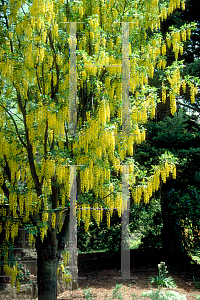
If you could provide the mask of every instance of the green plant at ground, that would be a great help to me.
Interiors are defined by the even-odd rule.
[[[113,289],[112,298],[109,298],[106,300],[117,299],[123,300],[122,295],[123,294],[118,292],[118,290],[124,285],[122,284],[117,284],[114,290]]]
[[[196,295],[195,296],[196,300],[200,300],[200,296]]]
[[[168,273],[166,265],[165,267],[165,262],[160,262],[162,263],[158,264],[159,275],[155,277],[150,277],[151,281],[151,284],[156,284],[158,286],[166,287],[171,288],[175,288],[176,286],[176,285],[173,278],[171,277],[167,277],[167,273]]]
[[[84,290],[83,293],[84,291],[84,298],[88,300],[94,300],[92,294],[91,296],[90,288],[88,289],[88,286],[87,288],[88,290]]]
[[[153,291],[153,290],[149,292],[145,292],[140,295],[143,297],[147,297],[153,300],[186,300],[186,296],[184,295],[185,294],[181,295],[177,292],[173,291],[167,291],[165,292],[159,290],[159,289],[155,291]]]
[[[195,288],[200,289],[200,281],[194,279],[196,278],[193,276],[194,284],[195,284]]]
[[[24,280],[26,279],[24,278],[29,278],[30,274],[29,270],[27,270],[21,266],[23,265],[21,264],[18,265],[19,272],[17,276],[17,277],[19,281],[20,282]]]
[[[124,285],[122,284],[117,284],[114,290],[113,291],[112,298],[115,299],[113,298],[119,299],[123,299],[121,295],[123,293],[119,293],[118,290]]]
[[[139,298],[134,294],[132,294],[133,299],[131,300],[138,300]]]
[[[193,252],[189,252],[190,256],[191,254],[192,260],[193,260],[200,264],[200,250],[199,249],[195,249]]]

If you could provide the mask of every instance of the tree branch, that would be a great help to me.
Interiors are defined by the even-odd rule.
[[[51,85],[51,86],[52,91],[51,96],[53,100],[58,92],[59,88],[59,77],[60,73],[59,66],[57,63],[57,58],[54,45],[53,43],[52,34],[51,36],[51,31],[49,28],[49,35],[48,35],[49,37],[50,45],[53,52],[53,56],[54,60],[52,67],[52,71],[53,69],[54,62],[55,64],[56,70],[57,80],[55,88],[55,89],[54,91],[53,80],[53,76],[52,74]]]
[[[44,64],[42,61],[42,74],[43,88],[43,95],[45,95],[45,88],[44,75]]]
[[[25,16],[26,14],[24,10],[22,4],[21,6],[22,10],[24,14]]]
[[[52,196],[52,209],[56,209],[58,205],[58,187],[55,185],[57,184],[56,180],[56,176],[55,175],[51,178],[51,182]]]
[[[5,13],[3,8],[4,17],[6,21],[6,26],[8,30],[9,28],[8,19],[6,13]],[[13,54],[14,50],[13,52],[13,47],[12,40],[10,40],[11,51]],[[4,0],[2,0],[2,5],[4,8],[5,4]]]
[[[69,239],[69,230],[70,220],[70,216],[69,212],[68,212],[65,217],[63,225],[61,231],[58,235],[58,249],[60,250],[64,250],[65,245],[66,243]]]
[[[27,148],[27,146],[24,142],[21,137],[16,123],[12,115],[5,107],[4,105],[3,107],[4,109],[11,118],[14,124],[17,134],[18,137],[20,141],[25,148]]]
[[[39,80],[37,69],[39,63],[39,59],[38,62],[36,66],[35,67],[36,71],[36,75],[39,89],[41,94],[42,94],[42,92]]]
[[[5,181],[1,187],[4,193],[8,200],[9,200],[9,189],[7,187]]]
[[[46,119],[45,137],[44,138],[44,158],[47,159],[47,145],[48,131],[48,122]]]
[[[29,138],[29,131],[27,127],[26,120],[26,111],[22,104],[21,96],[17,89],[16,88],[17,94],[17,96],[18,104],[23,116],[23,120],[25,128],[26,137],[27,143],[27,147],[26,147],[28,155],[29,164],[31,172],[32,177],[35,185],[36,193],[37,191],[37,196],[41,196],[42,194],[41,183],[39,182],[39,178],[36,172],[34,160],[33,153],[33,148]]]
[[[195,111],[200,112],[200,109],[196,104],[194,108],[194,106],[190,106],[189,104],[181,103],[183,102],[176,101],[177,103],[178,104],[188,108]]]
[[[6,155],[4,155],[4,159],[6,164],[4,167],[4,171],[6,174],[10,182],[11,182],[11,172],[9,167],[8,162],[6,158]]]

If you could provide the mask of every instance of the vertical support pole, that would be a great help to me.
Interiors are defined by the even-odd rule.
[[[69,260],[69,266],[72,272],[72,276],[71,289],[74,290],[78,289],[78,259],[77,236],[77,231],[76,208],[77,190],[76,171],[76,165],[70,165],[70,215],[69,238],[69,251],[70,255]],[[70,22],[70,57],[69,80],[69,135],[74,136],[77,134],[77,105],[76,101],[77,91],[77,83],[76,60],[76,22]],[[81,277],[81,279],[86,279],[85,277]]]
[[[78,288],[78,284],[77,280],[78,276],[77,257],[78,256],[77,245],[77,234],[76,211],[76,197],[77,193],[76,170],[76,166],[71,165],[70,168],[70,215],[69,238],[69,251],[70,255],[69,262],[69,266],[71,267],[72,277],[71,289],[74,290]],[[70,57],[69,80],[69,135],[75,136],[77,127],[77,106],[76,102],[77,86],[76,62],[76,22],[70,22]]]
[[[129,89],[129,75],[130,71],[129,52],[129,22],[122,22],[122,136],[130,136],[130,112]],[[122,172],[122,187],[123,207],[126,207],[122,214],[122,256],[121,260],[122,274],[122,278],[130,279],[130,261],[129,232],[129,209],[130,205],[129,196],[129,169],[127,165],[124,165]],[[76,65],[76,22],[70,22],[70,61],[69,84],[69,134],[73,136],[76,135],[77,127],[77,113],[76,94],[77,88]],[[77,187],[76,184],[76,166],[70,166],[70,226],[71,231],[69,244],[70,242],[71,244],[70,248],[76,248],[76,254],[77,252],[77,233],[76,216],[76,191]],[[72,278],[78,278],[77,259],[77,253],[76,256],[76,261],[72,261]],[[71,191],[71,175],[73,179],[72,186],[74,186]],[[75,206],[75,217],[71,210],[74,211]],[[71,167],[74,167],[73,171],[71,174]],[[71,236],[76,237],[74,240]],[[71,199],[75,199],[73,202]],[[121,277],[117,277],[119,280]],[[76,232],[75,234],[71,232]]]
[[[77,257],[78,255],[77,246],[77,231],[76,210],[76,198],[77,192],[76,171],[76,166],[71,164],[70,169],[70,216],[69,237],[69,251],[70,255],[69,260],[69,265],[72,272],[72,285],[71,289],[74,290],[78,288],[78,284],[77,280],[78,276]]]
[[[122,239],[122,243],[121,262],[122,278],[125,279],[130,278],[130,249],[129,228],[129,210],[130,206],[129,189],[129,166],[127,165],[122,165],[122,216],[122,231],[121,235]]]
[[[70,60],[69,79],[69,135],[75,136],[77,129],[77,105],[76,101],[77,89],[77,83],[76,64],[76,22],[70,22]]]
[[[130,109],[129,90],[129,75],[130,71],[129,50],[129,23],[127,22],[123,22],[122,25],[122,135],[125,136],[129,136],[130,132]]]
[[[122,165],[122,230],[121,239],[122,237],[121,245],[122,249],[121,254],[121,269],[122,277],[114,277],[114,279],[135,279],[130,277],[130,249],[129,226],[129,210],[130,206],[129,189],[129,165]],[[129,89],[129,75],[130,71],[129,52],[129,22],[122,22],[122,136],[130,136],[130,110]]]

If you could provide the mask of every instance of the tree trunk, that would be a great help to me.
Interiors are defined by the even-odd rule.
[[[38,294],[38,300],[57,300],[57,270],[59,261],[61,257],[61,253],[64,249],[67,241],[69,241],[69,225],[70,217],[67,211],[64,219],[62,228],[60,232],[56,235],[57,229],[52,229],[50,226],[47,231],[47,236],[44,237],[44,241],[42,243],[40,235],[37,236],[35,245],[37,253],[37,272]]]
[[[58,263],[57,259],[44,261],[44,260],[40,258],[37,263],[37,272],[38,292],[38,300],[56,300],[57,298],[57,273]]]
[[[174,200],[170,200],[170,196],[173,192],[173,188],[169,190],[164,192],[162,196],[162,213],[163,223],[162,236],[163,250],[166,264],[170,264],[176,266],[190,266],[190,259],[184,246],[183,239],[180,228],[179,221],[179,217],[173,212],[171,207],[170,206],[170,201]]]
[[[55,236],[55,239],[53,234],[48,231],[47,235],[48,236],[44,238],[43,244],[42,241],[41,243],[40,236],[36,238],[37,261],[37,272],[38,294],[38,300],[56,300],[57,298],[57,272],[58,264],[60,257],[60,252],[58,249],[58,242]]]

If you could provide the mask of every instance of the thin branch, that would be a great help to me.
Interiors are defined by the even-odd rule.
[[[53,134],[53,138],[50,149],[50,152],[52,152],[54,148],[55,141],[54,136],[54,131]]]
[[[43,88],[43,95],[45,95],[45,88],[44,75],[44,62],[42,62],[42,74]]]
[[[48,131],[48,122],[46,119],[45,137],[44,140],[44,157],[46,160],[47,156],[47,145]]]
[[[52,198],[52,209],[53,209],[57,208],[58,204],[58,187],[56,185],[56,177],[55,175],[51,178],[51,182]]]
[[[57,63],[57,57],[55,52],[55,48],[53,42],[52,36],[51,34],[51,30],[49,27],[49,35],[48,35],[49,37],[50,45],[53,52],[53,56],[54,60],[53,62],[52,69],[53,69],[54,62],[55,63],[56,70],[57,80],[55,88],[55,93],[54,92],[53,83],[53,79],[52,82],[52,95],[57,94],[59,89],[59,80],[60,72],[59,65]]]
[[[31,174],[35,185],[35,188],[38,196],[42,196],[42,192],[41,183],[39,182],[39,178],[36,172],[35,164],[33,154],[33,148],[29,138],[29,131],[27,127],[26,120],[26,111],[22,104],[22,101],[21,96],[17,88],[16,87],[18,104],[23,116],[23,120],[25,128],[26,137],[27,143],[27,148],[26,146],[28,157]]]
[[[9,189],[7,187],[5,181],[1,187],[4,193],[8,200],[9,200]]]
[[[195,111],[196,110],[198,112],[200,112],[200,108],[196,105],[194,103],[195,107],[193,106],[188,105],[190,104],[181,103],[183,102],[176,101],[177,103],[178,104],[188,108]]]
[[[5,107],[6,106],[3,106],[4,110],[8,113],[12,120],[14,124],[17,134],[17,135],[21,142],[24,147],[27,148],[27,146],[22,139],[20,134],[16,123],[12,115]]]
[[[19,38],[17,34],[17,38],[19,45],[19,50],[21,47],[21,43]]]
[[[58,246],[59,250],[64,250],[65,245],[66,243],[69,239],[69,232],[70,218],[70,214],[68,214],[70,213],[66,214],[63,224],[61,231],[58,235]]]
[[[8,30],[9,28],[8,19],[6,13],[5,14],[4,10],[3,8],[4,16],[4,17],[6,21],[6,26]],[[13,47],[12,40],[10,40],[11,51],[13,54],[14,50],[13,52]],[[2,5],[4,8],[5,5],[4,0],[2,0]]]
[[[21,6],[22,10],[24,14],[25,16],[26,14],[24,10],[22,4]]]
[[[124,15],[127,2],[127,0],[125,0],[124,5],[122,16]]]
[[[6,155],[4,155],[4,159],[6,164],[4,167],[4,171],[6,174],[10,182],[11,182],[11,172],[9,167],[8,162],[6,158]]]
[[[12,111],[12,115],[15,115],[19,120],[23,122],[23,119],[18,116],[18,115],[13,112]]]
[[[39,62],[38,63],[36,67],[36,75],[39,89],[41,94],[42,94],[42,92],[39,80],[37,69]]]
[[[18,104],[23,116],[23,120],[27,119],[26,118],[26,113],[24,105],[23,107],[21,96],[19,92],[14,83],[13,84],[16,90],[17,94],[17,96]]]

